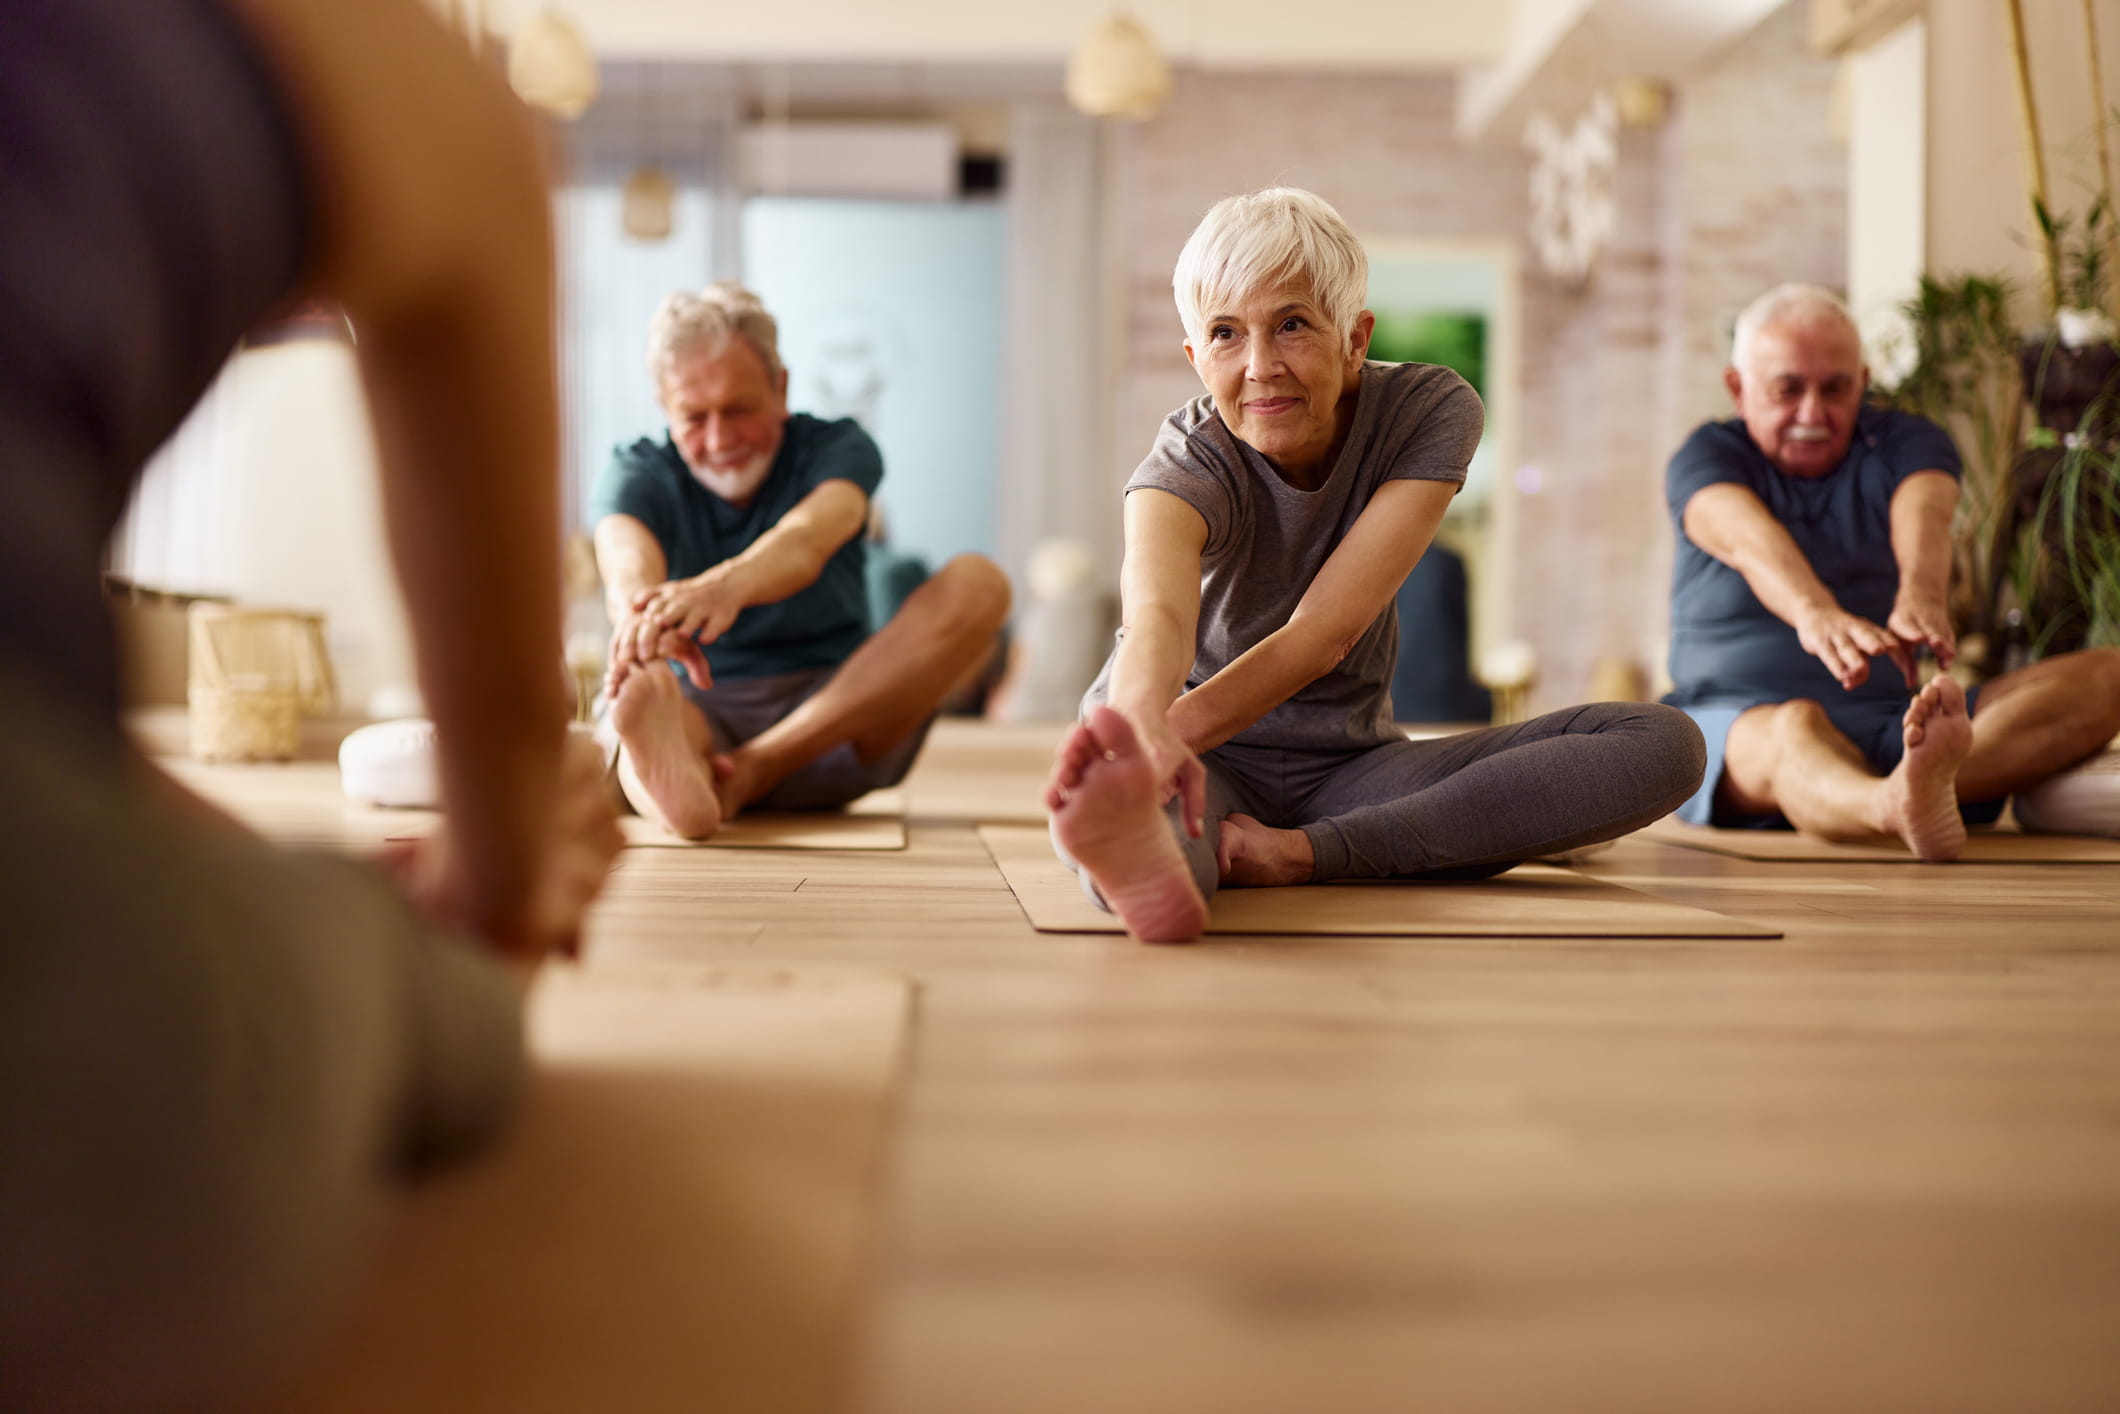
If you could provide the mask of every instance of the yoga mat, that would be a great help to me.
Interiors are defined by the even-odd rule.
[[[671,968],[548,969],[530,1000],[534,1070],[516,1130],[496,1154],[426,1185],[403,1203],[383,1241],[377,1269],[285,1407],[311,1414],[459,1414],[480,1409],[520,1414],[755,1412],[822,1414],[835,1406],[872,1225],[881,1153],[908,1007],[905,983],[876,975]]]
[[[1044,825],[1048,816],[1042,798],[1057,746],[1071,723],[999,724],[946,719],[936,722],[923,753],[907,779],[910,815],[921,820],[1002,824]],[[1400,723],[1400,730],[1410,739],[1420,740],[1446,736],[1485,725],[1474,723]]]
[[[1553,937],[1780,937],[1779,930],[1656,898],[1563,869],[1527,864],[1491,880],[1467,883],[1371,882],[1222,890],[1211,903],[1208,934]],[[1122,933],[1122,924],[1087,900],[1075,875],[1056,859],[1045,830],[1018,826],[984,826],[978,831],[1034,929],[1045,932]]]
[[[738,816],[705,841],[688,841],[670,833],[657,823],[634,814],[620,818],[628,847],[689,848],[762,848],[824,850],[903,850],[906,846],[906,791],[902,788],[874,791],[849,804],[844,811],[797,812]]]
[[[1894,844],[1836,843],[1791,830],[1729,829],[1692,825],[1666,817],[1637,832],[1636,838],[1761,862],[1921,864],[1902,846]],[[1972,864],[2120,863],[2120,840],[2089,836],[2030,834],[2010,830],[1970,831],[1965,849],[1954,863]]]

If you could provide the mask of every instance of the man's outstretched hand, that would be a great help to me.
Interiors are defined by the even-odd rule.
[[[1814,612],[1797,625],[1799,641],[1805,651],[1820,659],[1844,689],[1854,689],[1868,680],[1870,658],[1884,656],[1896,663],[1909,685],[1915,681],[1913,647],[1886,628],[1834,606]]]
[[[607,698],[615,698],[631,673],[645,666],[657,666],[665,660],[676,660],[695,687],[704,690],[712,686],[711,671],[696,638],[656,623],[646,611],[633,610],[617,625],[611,640],[604,689]]]
[[[1948,612],[1942,602],[1908,597],[1902,593],[1887,620],[1886,628],[1913,652],[1926,647],[1934,656],[1940,667],[1948,668],[1955,655],[1955,635],[1951,627]],[[1908,675],[1909,687],[1914,686],[1914,679]]]

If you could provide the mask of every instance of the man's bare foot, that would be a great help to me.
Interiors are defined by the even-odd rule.
[[[733,819],[744,809],[765,795],[772,785],[766,780],[754,754],[739,747],[728,753],[714,753],[710,758],[710,767],[724,822]]]
[[[611,721],[622,747],[618,768],[621,785],[632,806],[682,838],[707,839],[719,828],[723,817],[708,760],[689,735],[683,714],[693,711],[671,673],[658,664],[642,668],[627,677],[611,707]]]
[[[1315,867],[1314,851],[1303,830],[1281,830],[1268,827],[1248,814],[1234,813],[1222,820],[1217,855],[1220,882],[1240,886],[1278,886],[1310,883]]]
[[[1077,863],[1131,934],[1142,941],[1190,941],[1204,930],[1208,909],[1160,804],[1153,768],[1130,726],[1118,712],[1100,705],[1063,741],[1047,793],[1055,839]]]
[[[1886,831],[1899,836],[1919,859],[1936,861],[1955,859],[1964,846],[1966,834],[1956,795],[1956,775],[1972,744],[1972,729],[1961,687],[1946,675],[1938,675],[1915,697],[1904,717],[1903,738],[1906,748],[1902,761],[1886,779],[1881,824]]]

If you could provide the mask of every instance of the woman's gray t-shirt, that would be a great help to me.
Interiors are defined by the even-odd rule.
[[[1367,362],[1361,370],[1358,398],[1346,440],[1323,486],[1309,492],[1288,485],[1263,455],[1235,437],[1204,394],[1171,414],[1125,490],[1154,489],[1175,495],[1196,510],[1206,523],[1196,657],[1185,686],[1193,690],[1286,623],[1317,574],[1384,482],[1403,479],[1463,482],[1483,427],[1484,410],[1472,387],[1448,367]],[[1395,739],[1389,691],[1397,644],[1396,602],[1388,604],[1339,663],[1232,739],[1240,745],[1276,748],[1347,749]],[[1085,706],[1106,699],[1112,665],[1110,658],[1085,699]]]

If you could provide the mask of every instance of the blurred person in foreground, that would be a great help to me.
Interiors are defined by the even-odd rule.
[[[27,0],[0,8],[0,793],[0,907],[0,1408],[48,1410],[230,1409],[269,1392],[358,1271],[364,1235],[399,1182],[484,1142],[506,1119],[521,1076],[520,985],[538,959],[569,947],[620,843],[592,745],[570,743],[557,673],[556,427],[546,196],[525,114],[415,0]],[[299,290],[335,297],[352,316],[382,452],[385,515],[440,743],[445,826],[394,869],[275,849],[185,794],[121,735],[116,657],[98,582],[105,546],[144,461],[203,392],[244,330]]]
[[[742,810],[829,810],[905,778],[942,703],[987,660],[1010,603],[1007,577],[982,555],[957,555],[918,585],[873,636],[865,561],[870,502],[884,474],[879,450],[857,422],[790,413],[775,321],[751,291],[724,283],[668,297],[651,324],[647,364],[669,433],[616,449],[594,492],[595,541],[613,623],[603,733],[617,742],[616,777],[632,808],[685,838],[706,839]]]
[[[1046,795],[1055,847],[1136,938],[1178,941],[1199,935],[1218,885],[1278,885],[1380,877],[1478,878],[1626,833],[1669,811],[1699,784],[1701,739],[1682,714],[1657,704],[1595,703],[1515,724],[1416,743],[1395,728],[1389,689],[1397,647],[1395,597],[1463,482],[1484,421],[1477,394],[1446,367],[1369,361],[1366,254],[1331,205],[1307,191],[1274,189],[1226,199],[1208,212],[1178,258],[1173,282],[1188,358],[1208,391],[1169,416],[1125,492],[1121,638],[1057,757]]]
[[[1701,726],[1710,758],[1702,786],[1677,813],[1691,824],[1799,828],[1832,840],[1895,838],[1921,860],[1952,860],[1964,847],[1967,823],[1994,822],[2009,797],[2094,754],[2120,731],[2120,649],[2062,654],[1967,691],[1942,672],[1917,689],[1916,655],[1925,650],[1947,669],[1956,649],[1946,605],[1961,462],[1948,434],[1926,419],[1864,404],[1868,378],[1857,328],[1841,300],[1823,288],[1791,283],[1765,293],[1739,315],[1725,380],[1737,417],[1703,424],[1671,459],[1666,497],[1678,534],[1673,586],[1670,702]]]

